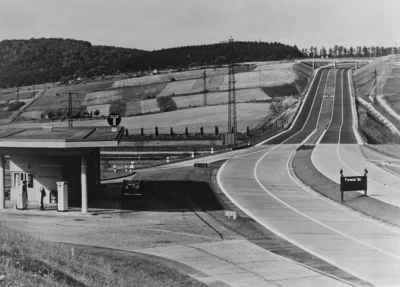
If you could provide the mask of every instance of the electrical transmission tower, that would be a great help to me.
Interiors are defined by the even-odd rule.
[[[233,44],[235,40],[231,37],[228,41],[221,42],[224,43],[228,43],[229,45],[229,74],[228,97],[228,133],[232,133],[236,134],[237,130],[237,126],[236,105],[235,82],[234,59],[234,48]]]
[[[72,128],[73,126],[73,109],[77,109],[75,108],[73,108],[73,102],[79,102],[78,100],[74,100],[72,99],[72,95],[77,95],[80,93],[73,93],[69,92],[68,95],[68,100],[61,101],[60,104],[64,103],[68,103],[68,120],[69,128]],[[67,94],[65,93],[61,94],[63,95],[63,96]]]
[[[204,68],[203,79],[204,83],[204,87],[203,96],[204,94],[203,102],[203,106],[206,106],[207,104],[207,83],[206,85],[207,78],[206,71]]]

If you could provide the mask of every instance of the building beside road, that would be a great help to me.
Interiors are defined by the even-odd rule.
[[[56,128],[51,126],[40,129],[8,129],[0,130],[0,209],[5,209],[5,156],[10,158],[10,170],[11,184],[10,193],[12,201],[17,201],[20,182],[26,181],[28,201],[40,201],[41,191],[42,186],[47,194],[45,201],[49,204],[51,191],[57,190],[57,182],[68,182],[68,200],[81,203],[82,212],[86,214],[88,207],[88,197],[100,182],[100,147],[114,147],[118,145],[124,131],[124,127],[117,127],[116,132],[112,132],[110,127],[90,127]]]

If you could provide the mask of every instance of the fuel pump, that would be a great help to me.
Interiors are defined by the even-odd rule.
[[[18,209],[22,210],[27,209],[28,203],[27,185],[27,181],[25,180],[23,181],[19,181],[18,184],[18,192],[17,205],[17,209]]]

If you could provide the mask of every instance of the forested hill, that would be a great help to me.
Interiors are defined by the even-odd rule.
[[[228,62],[230,49],[228,44],[216,44],[180,47],[153,51],[148,51],[108,46],[93,46],[90,42],[59,38],[42,39],[18,40],[4,40],[0,42],[0,87],[36,84],[45,82],[56,81],[70,77],[89,77],[114,74],[122,72],[133,72],[154,69],[177,69],[200,65],[224,64]],[[251,42],[234,42],[233,58],[235,62],[293,59],[303,57],[298,48],[278,43]]]

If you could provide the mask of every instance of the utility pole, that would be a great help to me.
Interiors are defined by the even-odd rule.
[[[236,105],[235,82],[234,60],[234,49],[233,42],[235,41],[232,37],[227,41],[222,42],[225,43],[229,43],[229,74],[228,97],[228,133],[232,133],[236,134],[237,132],[237,128]]]
[[[207,106],[207,86],[206,82],[207,80],[206,69],[204,69],[203,77],[204,87],[203,96],[204,94],[203,102],[203,106]]]
[[[375,103],[378,95],[378,89],[377,80],[378,74],[377,76],[377,71],[375,68],[374,72],[373,76],[374,74],[375,84],[374,82],[375,86],[375,96],[374,101]]]
[[[72,95],[77,95],[80,93],[73,93],[69,92],[68,95],[68,100],[61,101],[60,104],[68,102],[68,113],[69,115],[68,120],[69,128],[72,128],[73,126],[73,102],[78,102],[77,100],[73,100],[72,97]],[[65,95],[64,92],[63,95]]]

